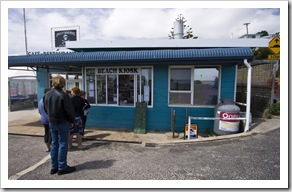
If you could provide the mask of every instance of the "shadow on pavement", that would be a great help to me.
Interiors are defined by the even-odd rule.
[[[86,162],[82,164],[76,165],[77,171],[88,169],[99,169],[108,168],[112,166],[116,161],[117,160],[111,159],[109,160],[98,160]]]
[[[33,121],[35,122],[31,122],[23,125],[26,126],[34,126],[37,127],[42,126],[44,125],[40,122],[42,121]]]
[[[98,139],[102,139],[107,137],[111,135],[112,134],[107,133],[104,133],[95,135],[87,136],[86,137],[86,138],[91,140]]]
[[[264,122],[266,122],[266,120],[265,119],[253,118],[253,121],[249,128],[251,130],[252,130]]]

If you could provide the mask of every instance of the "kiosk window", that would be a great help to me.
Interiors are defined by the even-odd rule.
[[[194,85],[193,104],[196,105],[215,105],[217,104],[218,96],[218,85],[219,71],[219,67],[208,67],[210,68],[202,67],[195,67],[194,72]]]
[[[153,71],[152,67],[98,67],[96,68],[86,68],[86,77],[87,99],[91,104],[108,105],[131,106],[135,106],[135,102],[147,102],[148,106],[152,104],[152,87]]]
[[[65,72],[61,73],[50,73],[49,77],[50,87],[52,84],[52,78],[58,75],[62,76],[65,80],[66,78],[66,85],[65,89],[70,92],[73,87],[77,86],[82,90],[83,90],[82,81],[82,73],[80,72]]]
[[[95,85],[96,85],[95,78],[95,69],[93,68],[87,68],[86,71],[86,80],[87,96],[86,94],[87,98],[87,99],[89,103],[96,103],[96,98]]]
[[[192,67],[171,67],[169,71],[169,105],[189,105],[204,106],[208,105],[212,106],[217,104],[219,92],[218,83],[220,66],[208,66],[204,67],[198,66]]]
[[[191,68],[171,68],[170,71],[170,89],[169,104],[191,104]]]

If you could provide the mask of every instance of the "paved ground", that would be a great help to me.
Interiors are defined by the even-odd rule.
[[[145,134],[137,134],[133,132],[129,131],[111,130],[100,130],[88,128],[85,131],[84,139],[106,140],[122,142],[134,142],[141,143],[147,145],[166,144],[175,143],[196,142],[210,140],[219,140],[237,137],[247,136],[259,133],[267,132],[271,131],[280,127],[280,118],[267,119],[257,118],[253,118],[252,123],[248,132],[221,136],[199,137],[200,138],[189,140],[184,140],[184,136],[183,133],[178,133],[176,138],[172,138],[173,134],[170,132],[165,133],[155,132],[149,132]],[[44,128],[40,121],[40,117],[38,113],[37,109],[30,109],[26,110],[8,112],[8,134],[17,134],[28,135],[43,136],[44,132]]]

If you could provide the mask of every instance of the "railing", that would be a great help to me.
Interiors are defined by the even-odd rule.
[[[188,140],[190,140],[190,134],[191,120],[246,120],[246,118],[227,118],[211,117],[193,117],[189,116],[188,119]],[[197,131],[198,133],[198,130]]]

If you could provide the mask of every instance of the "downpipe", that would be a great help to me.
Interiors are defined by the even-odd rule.
[[[244,132],[247,132],[249,130],[250,116],[251,97],[251,80],[252,72],[252,68],[250,64],[251,63],[248,63],[247,59],[244,59],[244,63],[246,66],[248,70],[247,75],[247,87],[246,104],[246,121],[245,125]]]

